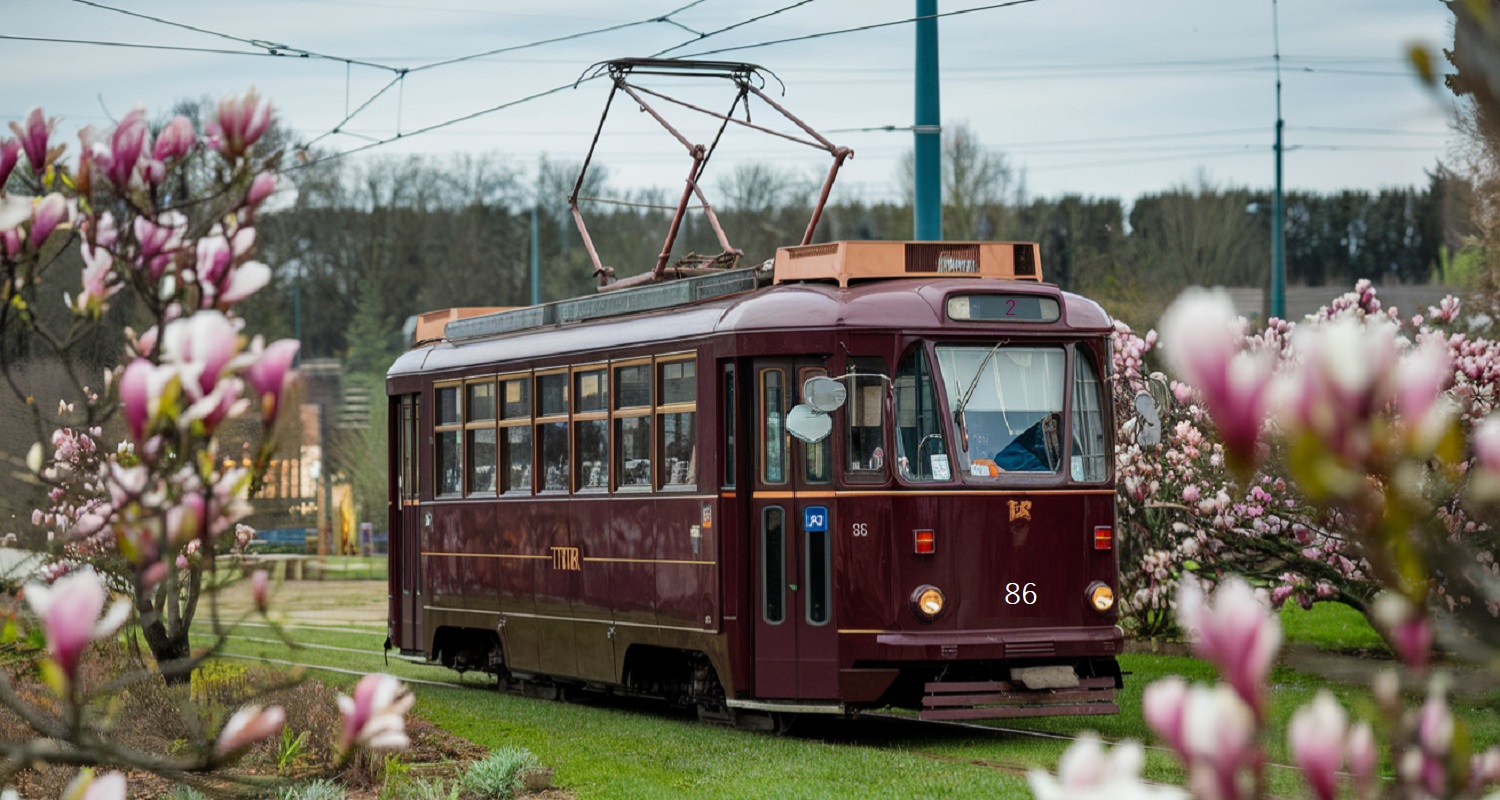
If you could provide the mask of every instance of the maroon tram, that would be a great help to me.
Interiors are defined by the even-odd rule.
[[[443,340],[416,346],[391,367],[390,646],[457,670],[481,670],[534,694],[585,691],[650,696],[697,707],[703,716],[771,726],[793,712],[848,714],[885,705],[918,708],[925,719],[1114,713],[1122,635],[1116,624],[1112,410],[1105,397],[1111,323],[1098,304],[1041,282],[1038,249],[1027,243],[847,242],[782,248],[771,267],[738,270],[450,322]]]

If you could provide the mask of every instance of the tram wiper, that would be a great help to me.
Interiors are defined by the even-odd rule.
[[[967,451],[967,439],[965,409],[975,390],[984,370],[997,353],[1000,348],[1008,344],[1009,340],[1000,340],[987,351],[963,395],[957,405],[953,415],[955,423],[962,427],[961,433],[963,440],[964,450]]]

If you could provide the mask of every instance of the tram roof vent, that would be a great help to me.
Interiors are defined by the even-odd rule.
[[[925,276],[987,278],[1041,282],[1042,274],[1037,244],[1022,242],[910,242],[888,241],[839,241],[827,243],[780,248],[775,256],[775,283],[834,280],[843,288],[852,280],[880,279]]]

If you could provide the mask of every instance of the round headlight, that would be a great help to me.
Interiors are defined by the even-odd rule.
[[[1095,582],[1088,587],[1087,594],[1087,600],[1093,609],[1101,613],[1107,612],[1112,609],[1115,601],[1114,592],[1108,585],[1102,582]]]
[[[929,622],[934,620],[941,615],[945,607],[945,597],[939,589],[930,585],[924,585],[915,590],[912,596],[912,611],[922,621]]]

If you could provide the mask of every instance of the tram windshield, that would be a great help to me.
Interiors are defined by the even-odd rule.
[[[993,477],[1005,473],[1056,473],[1062,464],[1063,418],[1066,351],[1060,346],[1014,346],[1002,341],[990,345],[942,344],[935,346],[936,362],[951,405],[959,464],[955,467],[971,477]]]

